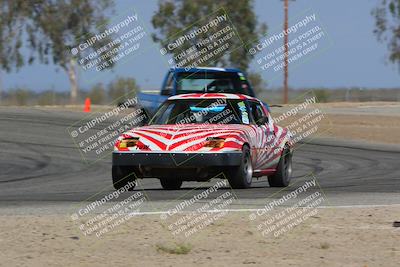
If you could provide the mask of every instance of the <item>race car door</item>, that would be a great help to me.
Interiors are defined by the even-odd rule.
[[[250,112],[252,119],[252,123],[254,124],[256,133],[256,151],[252,154],[253,158],[253,162],[255,170],[263,170],[269,168],[273,160],[273,155],[275,139],[275,134],[273,124],[270,117],[263,108],[261,103],[257,101],[248,101]]]

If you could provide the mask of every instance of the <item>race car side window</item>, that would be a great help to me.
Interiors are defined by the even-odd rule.
[[[241,120],[243,124],[250,124],[249,116],[248,112],[248,108],[245,102],[243,101],[239,101],[238,103],[237,101],[238,108],[240,112],[240,114]]]
[[[253,123],[257,124],[258,125],[268,123],[268,118],[265,113],[260,103],[252,101],[249,101],[249,106],[252,119],[253,119]]]

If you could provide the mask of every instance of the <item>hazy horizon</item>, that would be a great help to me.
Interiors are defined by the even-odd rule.
[[[386,56],[388,52],[385,44],[379,43],[373,33],[374,21],[371,11],[380,1],[376,0],[362,1],[347,1],[323,2],[315,0],[306,2],[298,0],[294,2],[290,0],[289,17],[292,18],[310,8],[317,14],[333,42],[329,48],[318,56],[296,68],[289,68],[289,86],[294,89],[303,88],[380,88],[398,88],[400,84],[400,75],[396,65],[386,63]],[[167,64],[160,58],[157,44],[153,44],[153,47],[148,47],[140,56],[136,56],[123,64],[118,65],[111,71],[106,71],[100,75],[92,77],[90,73],[79,72],[79,85],[81,89],[86,90],[96,83],[100,82],[107,84],[118,76],[135,78],[142,90],[158,89],[168,68]],[[0,78],[3,90],[7,91],[11,88],[22,87],[37,91],[53,90],[58,91],[69,91],[69,82],[66,73],[52,64],[44,65],[36,62],[32,65],[26,65],[17,72],[6,73],[2,70]],[[282,27],[283,15],[283,2],[278,0],[274,1],[255,0],[255,11],[260,22],[265,22],[268,26],[269,32]],[[151,24],[151,18],[157,7],[158,1],[149,1],[143,2],[122,0],[116,2],[114,19],[130,8],[134,8],[145,25],[150,32],[154,30]],[[282,85],[282,75],[272,80],[264,73],[260,72],[267,84],[268,89],[279,89]],[[250,66],[250,71],[257,72],[255,59]]]

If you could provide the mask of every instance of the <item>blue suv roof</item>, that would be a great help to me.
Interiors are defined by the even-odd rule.
[[[198,67],[194,68],[170,68],[170,71],[177,72],[196,72],[200,71],[217,72],[233,72],[237,73],[242,72],[238,69],[234,68],[228,68],[210,67]]]

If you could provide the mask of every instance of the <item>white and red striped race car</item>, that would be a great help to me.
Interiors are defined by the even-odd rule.
[[[261,101],[255,98],[239,94],[217,93],[195,93],[172,96],[161,106],[147,125],[130,130],[122,134],[115,143],[112,159],[112,175],[114,187],[118,189],[138,178],[159,178],[163,189],[179,189],[184,181],[206,181],[214,177],[227,178],[232,188],[249,188],[253,177],[268,176],[269,186],[278,187],[284,187],[289,185],[292,169],[292,148],[290,134],[286,128],[282,128],[275,124],[268,110]]]

